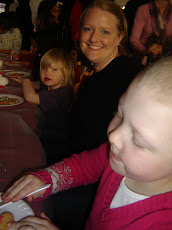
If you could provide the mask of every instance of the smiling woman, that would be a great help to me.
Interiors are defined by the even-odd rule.
[[[108,140],[107,139],[107,128],[109,123],[112,118],[115,111],[116,111],[119,98],[126,89],[133,78],[143,67],[139,62],[126,56],[127,52],[126,44],[127,38],[127,24],[122,9],[112,1],[106,0],[98,0],[91,2],[84,11],[81,17],[80,49],[85,56],[92,65],[94,72],[92,76],[83,78],[76,97],[70,111],[71,126],[70,147],[71,153],[78,153],[85,150],[91,150]],[[55,212],[56,214],[57,223],[61,223],[63,229],[67,229],[71,228],[76,229],[81,229],[85,221],[90,209],[94,195],[97,189],[97,185],[91,185],[60,193],[56,198]],[[66,210],[68,210],[68,214],[66,218]]]

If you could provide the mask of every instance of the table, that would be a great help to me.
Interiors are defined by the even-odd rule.
[[[45,153],[40,141],[39,136],[41,132],[41,122],[42,114],[38,106],[29,103],[25,101],[21,104],[13,106],[0,106],[0,172],[0,192],[5,191],[8,186],[9,186],[26,171],[31,171],[35,170],[39,168],[45,167],[46,163]],[[0,89],[0,94],[13,94],[19,96],[23,98],[23,93],[21,84],[18,83],[9,77],[8,76],[9,81],[8,85]],[[8,70],[18,70],[23,71],[32,72],[31,65],[10,66],[4,64],[0,71],[4,72]],[[37,215],[39,214],[42,208],[43,202],[33,202],[29,204]],[[9,56],[0,57],[0,59],[4,61],[4,62],[9,61]]]

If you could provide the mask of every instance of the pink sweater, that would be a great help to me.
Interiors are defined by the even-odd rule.
[[[130,39],[130,44],[134,51],[139,55],[143,56],[146,54],[148,46],[150,36],[153,34],[152,24],[151,21],[151,17],[149,11],[149,3],[139,7],[136,13],[136,14],[133,27],[132,29],[132,33]],[[172,39],[172,13],[171,15],[168,23],[166,26],[166,37]]]
[[[61,190],[67,189],[81,185],[85,185],[97,181],[101,178],[99,186],[92,210],[87,222],[85,229],[88,230],[127,230],[167,230],[172,229],[172,191],[164,194],[153,196],[144,200],[122,207],[112,209],[108,209],[112,200],[117,190],[122,179],[122,176],[114,172],[111,168],[108,162],[108,143],[102,145],[98,148],[89,152],[83,152],[79,155],[75,155],[58,163],[53,165],[45,170],[41,170],[34,174],[42,178],[46,183],[50,183],[53,185],[46,191],[45,197],[53,193],[57,192],[56,178],[59,177],[60,182],[58,191]]]

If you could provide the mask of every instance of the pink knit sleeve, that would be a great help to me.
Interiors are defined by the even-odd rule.
[[[73,155],[69,158],[67,158],[62,161],[50,166],[50,167],[38,171],[31,174],[38,176],[44,180],[45,184],[50,183],[51,187],[47,189],[46,194],[45,192],[44,198],[52,194],[75,187],[82,185],[85,185],[93,183],[99,180],[103,170],[107,164],[108,162],[108,157],[107,152],[109,144],[105,143],[98,148],[91,151],[85,151],[80,154],[75,154]]]

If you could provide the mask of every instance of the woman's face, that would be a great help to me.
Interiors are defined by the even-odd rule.
[[[94,64],[95,71],[99,71],[106,67],[118,54],[118,46],[122,38],[123,37],[118,35],[117,26],[118,21],[114,15],[106,11],[104,11],[99,8],[91,8],[86,12],[81,30],[80,45],[81,49],[83,53],[88,59],[88,60]]]
[[[51,13],[51,14],[53,18],[54,22],[58,24],[59,22],[58,18],[60,14],[60,8],[56,5],[52,8]]]

